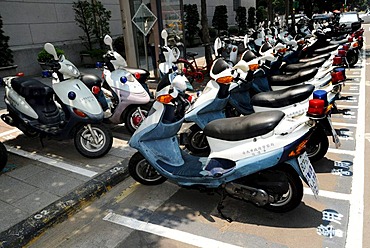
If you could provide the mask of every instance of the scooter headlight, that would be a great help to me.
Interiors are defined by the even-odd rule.
[[[79,70],[73,65],[71,64],[67,64],[66,66],[69,71],[74,77],[78,77],[80,74]]]

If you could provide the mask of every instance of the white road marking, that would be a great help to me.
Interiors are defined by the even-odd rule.
[[[30,159],[42,162],[43,163],[59,168],[79,174],[88,177],[93,177],[99,173],[92,171],[69,164],[52,159],[33,153],[18,149],[8,145],[5,145],[8,152]]]
[[[319,197],[323,197],[332,199],[339,200],[350,201],[351,197],[351,195],[350,194],[340,193],[328,191],[323,190],[319,190]],[[304,187],[304,194],[309,195],[313,195],[312,189]]]
[[[22,132],[18,129],[15,128],[1,133],[0,132],[0,137],[4,137],[11,134],[16,133],[20,133]]]
[[[337,104],[337,108],[343,109],[342,108],[359,109],[358,108],[358,106],[344,105]]]
[[[357,123],[346,123],[332,122],[332,124],[336,127],[357,127]]]
[[[358,107],[358,118],[357,123],[358,123],[356,135],[356,155],[353,161],[353,175],[351,197],[350,201],[349,220],[347,229],[346,244],[346,248],[355,247],[363,247],[363,224],[364,202],[364,167],[365,139],[365,110],[364,108],[366,103],[364,94],[366,94],[365,87],[365,76],[366,78],[365,69],[366,68],[365,61],[365,51],[362,55],[363,59],[362,62],[361,79],[360,88],[359,92],[363,93],[359,96]]]
[[[113,213],[109,213],[102,219],[107,221],[136,230],[145,232],[149,233],[174,240],[199,247],[207,247],[234,248],[241,248],[238,246],[208,238],[182,231],[150,223],[137,220],[133,218],[128,217]]]
[[[347,150],[338,149],[332,148],[328,148],[328,152],[331,153],[340,154],[344,154],[354,156],[356,155],[356,152],[355,151]]]

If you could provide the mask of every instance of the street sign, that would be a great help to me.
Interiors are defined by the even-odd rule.
[[[142,3],[139,7],[137,11],[134,16],[133,15],[132,21],[139,30],[146,36],[150,31],[157,20],[157,18],[146,5]]]

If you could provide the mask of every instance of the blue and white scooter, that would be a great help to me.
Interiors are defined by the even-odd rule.
[[[316,123],[305,115],[292,121],[284,118],[284,113],[280,111],[273,111],[253,114],[248,116],[222,119],[213,121],[206,125],[204,131],[212,150],[208,157],[193,156],[180,149],[177,134],[183,123],[188,101],[181,96],[186,87],[185,81],[177,80],[170,81],[166,80],[158,84],[156,100],[149,115],[130,139],[129,145],[139,151],[130,158],[129,165],[130,175],[139,182],[146,185],[158,185],[168,179],[183,187],[214,191],[218,192],[222,195],[219,210],[222,206],[222,200],[227,196],[250,202],[274,212],[287,212],[299,206],[303,195],[303,185],[301,179],[310,186],[316,196],[318,192],[318,185],[315,172],[304,150],[305,145]],[[323,100],[314,100],[311,105],[308,114],[319,116],[323,114]],[[223,70],[224,79],[232,76],[230,70]]]

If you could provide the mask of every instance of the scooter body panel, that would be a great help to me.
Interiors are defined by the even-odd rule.
[[[34,119],[38,119],[38,115],[26,101],[24,97],[21,96],[10,87],[6,86],[5,89],[5,102],[10,105],[14,108],[21,113],[30,117]]]
[[[54,91],[59,98],[62,102],[64,104],[80,110],[87,114],[94,116],[98,119],[103,119],[103,111],[100,105],[92,93],[84,83],[77,79],[72,79],[64,81],[57,83],[53,83],[53,87]],[[68,94],[72,91],[76,94],[76,97],[72,100],[68,98]]]

